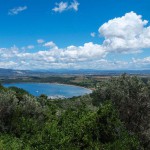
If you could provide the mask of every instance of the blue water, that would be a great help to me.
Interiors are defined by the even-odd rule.
[[[27,91],[31,94],[35,96],[41,96],[39,95],[44,94],[50,97],[55,97],[59,96],[60,97],[64,97],[69,98],[75,96],[79,96],[91,93],[92,91],[88,89],[76,86],[69,85],[65,85],[52,83],[12,83],[8,84],[2,84],[6,87],[9,87],[14,86],[20,88],[21,88]]]

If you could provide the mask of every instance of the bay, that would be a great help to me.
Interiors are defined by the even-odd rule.
[[[53,83],[10,83],[8,84],[2,84],[6,87],[10,87],[14,86],[20,88],[21,88],[27,91],[31,94],[35,96],[41,96],[39,95],[44,94],[51,98],[70,98],[74,96],[80,96],[91,93],[92,91],[92,90],[85,88],[84,88],[77,86],[61,84]]]

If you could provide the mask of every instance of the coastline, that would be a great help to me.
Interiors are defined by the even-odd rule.
[[[52,94],[44,93],[44,92],[42,93],[48,96],[53,99],[64,98],[70,98],[76,96],[88,95],[92,93],[94,91],[90,89],[85,87],[75,85],[69,84],[60,83],[56,82],[16,82],[18,83],[14,82],[8,83],[5,82],[5,83],[1,84],[5,87],[7,87],[7,84],[9,84],[8,88],[9,87],[14,86],[18,87],[18,86],[14,84],[43,84],[42,87],[44,84],[50,86],[48,85],[53,86],[57,86],[59,87],[60,85],[60,88],[66,88],[70,89],[75,88],[75,89],[78,88],[81,92],[83,89],[83,94],[79,95],[81,94],[77,95],[79,94],[75,95],[77,94],[73,95],[67,95],[55,93],[56,94]],[[31,94],[35,96],[39,96],[38,95],[37,93],[34,92],[38,89],[35,90],[35,88],[33,93],[32,89],[30,92],[30,89],[28,89],[21,87],[22,88],[29,92]],[[77,91],[72,90],[76,93],[75,91]],[[6,86],[4,85],[6,84]],[[61,86],[62,84],[62,87]]]
[[[7,82],[3,82],[2,85],[6,84],[10,84],[19,83],[19,84],[26,83],[39,83],[43,84],[41,83],[48,84],[52,84],[63,85],[72,86],[79,87],[85,89],[87,89],[91,91],[91,93],[96,89],[94,88],[90,88],[86,87],[73,84],[62,83],[56,82],[38,82],[30,81],[32,82],[29,81],[27,82],[10,82],[12,83]]]
[[[52,82],[54,83],[49,83],[51,84],[64,85],[70,86],[74,86],[86,89],[90,90],[92,92],[96,89],[91,88],[87,88],[82,86],[71,84],[64,83]]]

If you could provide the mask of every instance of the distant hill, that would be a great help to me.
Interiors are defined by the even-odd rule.
[[[15,76],[33,76],[50,75],[58,75],[62,74],[65,75],[63,74],[70,75],[95,75],[110,76],[119,75],[125,73],[133,75],[150,75],[150,70],[100,70],[84,69],[74,70],[64,69],[60,69],[44,70],[18,70],[8,69],[0,68],[0,76],[6,77]]]
[[[132,75],[150,75],[150,70],[102,70],[82,69],[75,70],[63,69],[54,69],[50,70],[37,70],[38,74],[40,71],[40,73],[55,74],[61,74],[76,75],[96,75],[109,76],[120,75],[124,73],[126,73]]]
[[[25,76],[32,75],[34,72],[26,70],[20,70],[6,69],[0,68],[0,76],[7,76],[5,77],[12,76]]]

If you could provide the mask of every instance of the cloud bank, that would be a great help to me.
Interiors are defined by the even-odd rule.
[[[113,60],[109,60],[107,56],[110,54],[116,53],[121,55],[141,53],[145,49],[150,47],[150,27],[147,20],[143,20],[141,15],[137,15],[135,12],[130,12],[121,17],[110,20],[99,27],[98,31],[101,36],[103,36],[104,40],[101,44],[96,44],[92,42],[88,42],[81,46],[76,46],[72,45],[65,48],[60,48],[52,41],[46,42],[42,39],[37,39],[37,45],[41,44],[40,45],[41,50],[34,52],[27,52],[18,47],[14,46],[10,48],[0,48],[0,68],[28,69],[49,69],[53,68],[58,69],[62,68],[81,69],[81,68],[88,69],[130,69],[142,67],[146,68],[150,66],[150,56],[142,59],[137,59],[133,58],[131,61]],[[27,49],[36,49],[36,46],[30,45],[24,48]]]

